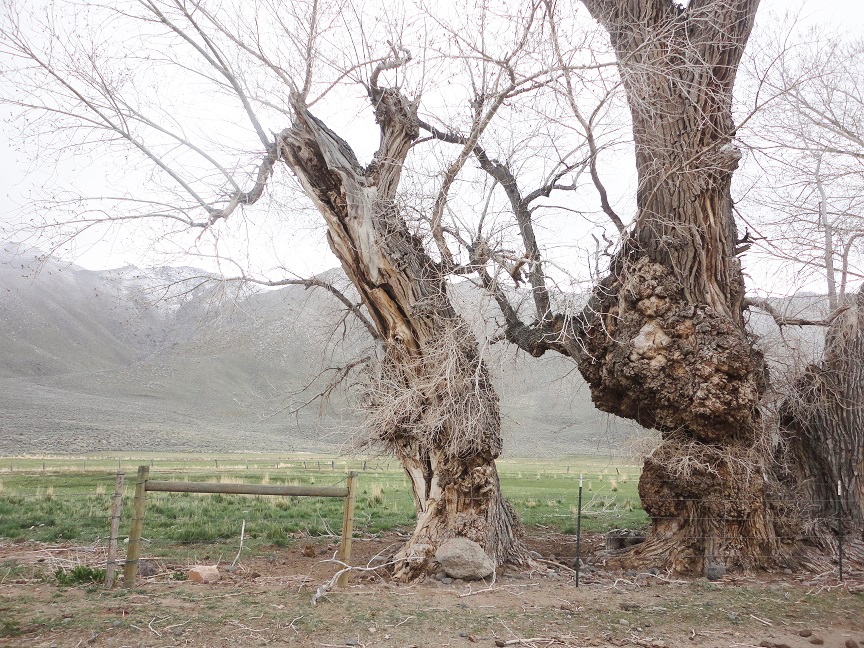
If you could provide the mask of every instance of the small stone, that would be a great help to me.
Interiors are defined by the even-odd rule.
[[[855,640],[851,639],[846,639],[845,644],[846,648],[859,648],[858,644]]]
[[[782,643],[775,643],[774,646],[774,648],[790,648],[792,647],[788,645],[790,644]]]
[[[192,582],[207,583],[217,582],[220,578],[220,573],[216,566],[205,566],[195,566],[190,569],[187,574],[187,579]]]
[[[306,544],[301,552],[304,557],[312,558],[316,556],[316,552],[314,546],[310,544]]]
[[[440,579],[441,582],[448,585],[453,583],[454,579],[446,576]]]
[[[625,611],[635,611],[640,609],[640,605],[635,603],[629,602],[625,602],[620,604],[620,608]]]
[[[138,573],[140,576],[145,578],[152,577],[158,574],[160,570],[157,563],[151,560],[140,560],[138,566]]]
[[[774,643],[766,640],[764,640],[759,643],[760,648],[774,648]]]
[[[808,642],[814,645],[823,645],[825,641],[821,638],[813,636]]]
[[[716,581],[721,579],[725,575],[726,571],[725,566],[718,564],[707,564],[704,571],[706,578],[711,581]]]
[[[629,627],[630,623],[627,619],[622,619],[619,619],[618,624],[624,626]]]
[[[808,629],[801,629],[803,630],[799,630],[798,635],[802,637],[810,637],[812,634],[812,630]]]
[[[504,647],[508,644],[505,640],[497,639],[495,641],[495,646],[499,648]]]
[[[359,641],[355,639],[348,639],[350,640],[346,640],[345,645],[348,646],[357,646],[359,645]]]
[[[482,579],[495,572],[495,564],[489,557],[478,543],[463,537],[456,537],[442,543],[435,553],[435,558],[449,577],[456,579],[475,580]]]
[[[787,568],[783,570],[783,573],[787,575],[792,575],[793,573],[793,571],[789,568]]]

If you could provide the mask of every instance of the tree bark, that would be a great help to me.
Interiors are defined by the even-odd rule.
[[[809,524],[811,537],[822,551],[836,557],[840,533],[845,536],[844,554],[860,562],[864,559],[864,444],[862,440],[864,421],[864,292],[859,291],[846,311],[835,319],[827,334],[824,356],[820,363],[808,367],[793,388],[793,393],[781,405],[781,425],[786,441],[782,463],[790,467],[786,477],[789,487],[801,504],[801,515]]]
[[[768,475],[770,442],[758,405],[767,385],[767,366],[745,331],[743,315],[744,282],[735,252],[736,232],[729,186],[740,155],[733,142],[732,91],[736,70],[753,23],[758,0],[693,0],[684,10],[669,0],[584,0],[591,14],[608,29],[631,110],[639,181],[635,224],[608,276],[599,285],[582,317],[583,355],[579,362],[597,407],[662,431],[662,445],[647,459],[639,485],[643,507],[653,520],[649,540],[631,553],[632,561],[664,564],[678,572],[698,572],[713,564],[763,566],[784,560],[788,552],[777,530],[781,517],[773,503],[779,491]]]
[[[381,133],[381,145],[369,167],[361,167],[349,146],[297,101],[293,126],[278,136],[281,157],[293,171],[326,220],[329,244],[360,294],[381,339],[380,363],[371,378],[367,401],[370,433],[398,456],[411,480],[418,517],[414,534],[397,555],[396,578],[407,580],[423,574],[441,541],[460,535],[478,542],[496,563],[522,563],[525,555],[519,524],[512,509],[501,495],[495,461],[501,450],[499,403],[472,330],[455,312],[448,297],[446,279],[436,262],[427,255],[420,239],[409,231],[396,194],[403,163],[418,134],[416,106],[395,90],[380,90],[373,84],[370,92]]]

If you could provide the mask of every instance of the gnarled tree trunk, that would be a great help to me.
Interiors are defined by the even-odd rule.
[[[636,223],[622,250],[583,314],[585,352],[579,363],[598,407],[662,431],[662,445],[647,459],[640,482],[640,495],[654,527],[650,539],[630,556],[637,561],[661,562],[677,571],[700,571],[712,563],[758,566],[781,560],[786,552],[776,528],[775,487],[766,466],[769,456],[768,432],[757,406],[767,384],[766,365],[745,331],[742,310],[744,287],[739,260],[735,254],[736,234],[730,191],[732,174],[741,156],[733,142],[732,89],[738,64],[753,23],[758,0],[694,0],[684,9],[669,0],[587,0],[583,2],[609,32],[632,113],[638,180]]]
[[[818,364],[809,366],[794,386],[793,393],[782,403],[780,421],[786,440],[783,462],[788,468],[787,481],[801,507],[801,516],[810,523],[810,536],[824,552],[837,556],[839,535],[845,535],[844,554],[860,562],[864,560],[864,292],[859,291],[843,313],[835,319],[828,331],[823,360]]]
[[[381,90],[373,85],[370,92],[381,133],[381,145],[369,167],[361,167],[349,146],[297,101],[294,125],[279,135],[280,154],[316,204],[327,224],[329,244],[359,293],[381,338],[382,358],[369,386],[370,432],[397,455],[411,480],[418,516],[415,533],[397,555],[396,577],[405,580],[423,573],[440,542],[460,535],[477,541],[497,564],[523,562],[524,552],[518,520],[500,492],[495,460],[501,449],[499,403],[472,331],[454,310],[447,295],[446,280],[435,261],[427,255],[420,240],[409,231],[395,195],[403,164],[418,131],[414,105],[395,90]]]

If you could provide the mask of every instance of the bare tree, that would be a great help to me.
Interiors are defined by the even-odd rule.
[[[802,503],[811,539],[821,546],[836,553],[836,539],[841,531],[849,537],[847,556],[864,557],[864,497],[859,467],[864,440],[860,418],[862,409],[861,293],[848,296],[850,283],[860,279],[860,244],[863,236],[861,191],[864,183],[864,140],[861,132],[864,104],[861,92],[860,43],[810,30],[803,41],[791,46],[784,42],[770,42],[754,57],[750,71],[756,90],[777,96],[749,124],[747,137],[761,176],[772,179],[767,183],[753,183],[746,195],[747,205],[761,207],[759,217],[749,220],[760,234],[754,240],[761,253],[796,269],[805,282],[821,286],[827,295],[822,317],[796,323],[828,326],[821,358],[810,357],[807,368],[796,367],[780,405],[781,424],[785,439],[786,480]],[[768,310],[781,326],[795,323],[761,299],[755,305]]]
[[[499,291],[498,299],[507,320],[506,338],[535,356],[552,349],[574,359],[590,386],[597,407],[662,431],[662,444],[647,458],[639,485],[642,504],[652,519],[652,534],[628,559],[643,563],[661,563],[677,571],[699,571],[713,564],[768,565],[788,558],[789,519],[797,519],[782,508],[779,482],[772,470],[771,422],[764,417],[759,405],[768,384],[765,362],[744,325],[745,296],[730,186],[741,155],[736,143],[732,106],[734,79],[759,6],[757,0],[704,0],[681,5],[665,0],[627,2],[584,0],[583,5],[608,32],[632,119],[638,179],[635,220],[613,256],[609,274],[599,281],[587,306],[578,314],[557,313],[544,301],[545,277],[539,272],[534,290],[536,309],[534,322],[526,322]],[[528,249],[532,250],[533,228],[528,200],[533,194],[511,190],[517,183],[498,168]],[[610,222],[621,232],[624,221],[605,200],[602,180],[594,168],[591,177]],[[597,159],[589,138],[591,122],[573,104],[573,116],[585,129],[590,159]],[[561,93],[573,99],[566,77]],[[561,41],[551,26],[553,44]]]
[[[397,557],[396,577],[407,579],[424,572],[440,542],[455,535],[475,539],[498,564],[525,560],[518,521],[500,491],[495,461],[501,450],[499,404],[474,333],[450,305],[447,276],[473,272],[474,261],[463,262],[449,247],[463,239],[454,198],[475,146],[508,103],[545,87],[562,74],[560,60],[542,45],[546,26],[537,3],[488,28],[497,33],[470,34],[439,21],[456,53],[435,41],[416,65],[405,41],[428,39],[428,33],[412,34],[409,27],[389,33],[386,23],[367,21],[360,8],[314,1],[308,4],[258,3],[251,13],[212,10],[204,1],[134,0],[118,4],[47,5],[45,15],[5,2],[0,42],[11,63],[3,74],[10,81],[3,101],[25,111],[27,131],[57,140],[41,153],[46,163],[68,152],[86,157],[109,152],[129,161],[143,186],[122,195],[83,193],[67,203],[68,220],[52,215],[37,224],[70,236],[104,224],[169,223],[166,235],[212,237],[216,254],[221,235],[260,216],[284,218],[278,209],[292,197],[283,168],[289,170],[323,219],[329,244],[362,300],[362,308],[331,284],[323,285],[357,316],[376,341],[376,359],[366,390],[369,441],[382,444],[401,460],[411,481],[418,517],[416,531]],[[311,111],[339,103],[349,88],[361,88],[380,132],[379,147],[368,164],[361,164],[351,145]],[[418,117],[419,94],[435,71],[463,69],[470,92],[448,111],[448,119]],[[235,121],[215,134],[198,118],[213,97],[225,97]],[[432,177],[433,190],[409,196],[399,190],[413,168],[415,178]],[[459,130],[442,138],[458,142],[461,148],[452,158],[431,121]],[[251,279],[259,283],[317,285],[314,279]],[[574,168],[570,154],[562,154],[556,173]],[[568,73],[599,67],[591,61],[567,66]],[[227,144],[253,137],[250,151]],[[287,120],[291,125],[275,131],[266,125]],[[491,20],[482,6],[472,20]],[[424,145],[433,152],[409,158]],[[197,92],[176,94],[181,86]]]
[[[853,510],[851,529],[858,534],[860,484],[855,479],[860,443],[856,416],[860,408],[857,308],[839,304],[855,265],[850,254],[859,236],[855,229],[843,231],[840,222],[850,223],[849,208],[841,216],[828,205],[827,178],[850,180],[850,162],[857,165],[855,105],[857,84],[804,87],[802,70],[773,84],[760,77],[756,108],[792,109],[802,117],[781,123],[808,124],[788,150],[778,146],[774,154],[787,158],[797,147],[814,165],[812,191],[818,198],[812,229],[822,232],[820,243],[811,248],[826,276],[832,310],[818,318],[786,318],[766,301],[745,298],[740,259],[757,233],[737,237],[730,186],[740,158],[732,112],[733,85],[759,2],[743,1],[691,2],[684,6],[662,0],[625,3],[584,1],[585,6],[609,32],[632,117],[639,182],[636,219],[612,261],[610,274],[598,284],[588,305],[576,316],[553,311],[542,271],[532,277],[536,319],[529,324],[488,276],[483,278],[505,314],[507,338],[535,356],[552,349],[574,359],[591,386],[595,405],[661,431],[664,439],[646,461],[639,488],[644,508],[652,516],[652,535],[626,559],[642,563],[662,563],[677,571],[699,571],[715,564],[753,566],[791,563],[802,559],[801,544],[813,541],[832,553],[830,525],[814,530],[813,518],[826,519],[833,479],[843,472],[844,510]],[[744,311],[752,306],[765,310],[782,325],[832,326],[824,362],[809,369],[781,410],[788,442],[777,456],[778,421],[764,357],[745,326]],[[485,151],[476,151],[482,166],[501,181],[528,250],[536,250],[530,204],[537,194],[520,191],[515,175],[505,165],[484,163]],[[609,204],[595,167],[591,176],[608,219],[620,232],[622,221]],[[570,98],[574,116],[583,127],[592,158],[590,122],[580,115],[567,82],[561,92]],[[827,154],[841,157],[828,171]],[[553,24],[549,32],[554,44],[559,41]],[[807,71],[823,83],[829,77]],[[802,225],[787,219],[789,230]]]

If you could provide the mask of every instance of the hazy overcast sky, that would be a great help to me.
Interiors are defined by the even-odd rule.
[[[805,24],[827,24],[854,35],[864,35],[864,0],[809,0],[790,2],[783,0],[762,0],[757,25],[766,26],[775,12],[793,11],[799,8],[801,21]],[[30,163],[16,152],[12,132],[5,124],[0,124],[0,195],[3,199],[0,205],[0,221],[14,217],[17,206],[23,202],[27,187]],[[308,249],[312,254],[296,255],[297,267],[292,269],[300,273],[316,272],[336,265],[335,257],[330,256],[323,241],[323,234],[307,231],[298,236],[296,243],[298,247]],[[75,262],[93,269],[140,262],[127,252],[118,254],[115,247],[107,243],[78,248]],[[1,114],[4,120],[10,115],[9,108],[5,108]],[[201,260],[189,260],[190,264],[201,265]]]

